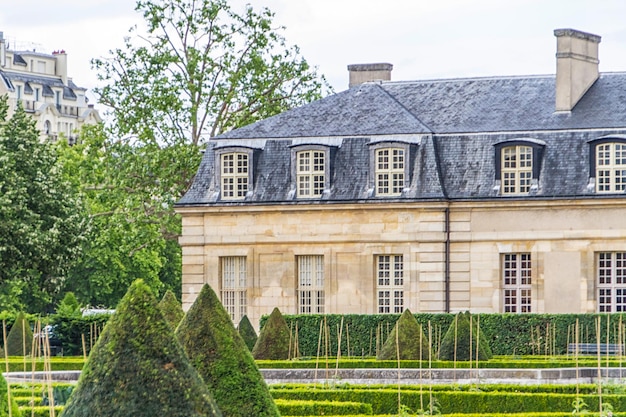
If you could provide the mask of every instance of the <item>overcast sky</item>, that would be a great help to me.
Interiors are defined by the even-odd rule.
[[[555,71],[555,39],[552,31],[557,28],[573,28],[603,36],[600,46],[600,71],[626,71],[626,0],[313,0],[229,0],[234,8],[240,10],[246,2],[256,7],[266,6],[276,13],[274,23],[287,27],[283,33],[289,44],[299,46],[305,59],[327,78],[336,91],[346,90],[348,81],[347,65],[355,63],[388,62],[394,65],[392,80],[405,80],[502,75],[551,74]],[[0,30],[12,45],[33,45],[43,52],[64,49],[68,54],[68,73],[78,85],[91,88],[97,84],[96,74],[90,69],[90,58],[108,56],[108,51],[120,46],[130,27],[142,23],[142,17],[134,11],[134,0],[0,0],[4,5],[0,14]]]

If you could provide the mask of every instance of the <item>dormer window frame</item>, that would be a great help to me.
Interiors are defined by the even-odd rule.
[[[502,196],[525,196],[530,195],[532,191],[536,190],[538,186],[545,147],[545,142],[536,139],[528,138],[518,138],[516,139],[499,142],[494,144],[495,158],[495,179],[498,186],[498,193]],[[504,156],[508,153],[514,156],[515,167],[510,165],[511,160]],[[528,150],[530,150],[530,159],[523,157],[528,155]]]
[[[243,201],[252,191],[253,183],[254,153],[254,149],[245,147],[224,147],[215,150],[215,164],[216,182],[221,201]],[[224,172],[225,167],[224,162],[226,157],[232,157],[232,172]],[[239,164],[237,163],[245,160],[246,172],[237,172]],[[245,180],[245,190],[239,190],[240,180]],[[226,179],[230,181],[230,185],[225,183]]]
[[[330,156],[331,158],[330,146],[317,144],[302,144],[291,147],[291,178],[293,186],[295,190],[294,195],[297,200],[309,200],[320,199],[330,191]],[[321,163],[322,167],[320,170],[320,156],[324,159]]]
[[[611,135],[589,141],[590,148],[589,153],[590,178],[595,185],[594,190],[596,194],[621,194],[626,192],[626,135]],[[601,157],[608,163],[598,164]]]
[[[370,166],[369,175],[370,187],[373,191],[373,196],[381,198],[390,198],[401,197],[404,193],[410,182],[410,156],[411,144],[403,142],[393,141],[382,141],[370,144]],[[401,168],[394,165],[394,152],[401,151],[402,159],[402,164]],[[393,175],[401,174],[400,185],[394,183]],[[380,154],[385,151],[389,152],[385,155]],[[388,157],[386,161],[379,159]],[[399,155],[395,153],[395,158]],[[381,167],[381,164],[386,165]]]

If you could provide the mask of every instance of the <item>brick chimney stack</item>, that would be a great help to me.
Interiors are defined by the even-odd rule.
[[[371,63],[367,64],[356,64],[348,65],[349,77],[349,88],[359,85],[366,82],[375,81],[387,81],[391,80],[391,72],[393,68],[393,65],[389,63]]]
[[[554,34],[557,38],[557,51],[556,56],[557,60],[556,79],[556,111],[571,111],[599,76],[598,46],[601,40],[600,36],[572,29],[555,29]]]

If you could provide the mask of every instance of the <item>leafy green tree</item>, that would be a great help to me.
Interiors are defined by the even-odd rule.
[[[173,213],[173,207],[190,185],[200,163],[203,141],[212,136],[269,116],[320,97],[327,85],[300,55],[297,47],[288,47],[281,30],[272,24],[273,13],[266,9],[256,11],[250,6],[236,13],[227,0],[137,0],[136,9],[146,21],[146,33],[131,29],[123,47],[112,51],[110,57],[91,61],[104,86],[96,91],[100,102],[109,107],[111,115],[109,130],[87,129],[81,137],[82,145],[64,149],[67,175],[80,180],[89,205],[88,210],[93,227],[83,256],[72,270],[64,291],[73,291],[81,302],[88,304],[114,306],[135,277],[142,277],[149,286],[161,295],[169,288],[180,297],[182,254],[177,239],[181,231],[180,217]]]
[[[201,417],[222,415],[207,387],[189,361],[170,326],[165,319],[151,290],[142,280],[136,280],[120,302],[91,353],[83,369],[78,383],[61,415],[65,417],[102,416],[121,416],[150,417],[164,415],[174,417]]]
[[[17,316],[8,334],[5,347],[8,356],[27,356],[31,354],[33,341],[33,334],[26,316],[22,311]]]
[[[399,351],[400,360],[428,360],[431,356],[431,347],[428,339],[425,335],[421,326],[409,309],[406,309],[400,317],[381,349],[377,357],[380,360],[397,360]]]
[[[0,300],[4,309],[23,309],[33,312],[41,312],[51,308],[73,261],[79,256],[89,224],[84,215],[84,206],[77,189],[64,179],[53,146],[40,142],[38,131],[32,118],[20,106],[9,118],[7,99],[5,95],[0,100]]]
[[[57,307],[56,314],[60,316],[70,318],[74,318],[81,317],[82,313],[81,311],[81,307],[76,297],[73,292],[67,292]]]
[[[291,333],[283,316],[278,308],[274,308],[261,330],[259,336],[253,349],[252,354],[255,359],[284,360],[289,359],[291,337]]]
[[[138,275],[157,293],[170,289],[180,295],[181,287],[181,264],[180,249],[172,234],[165,239],[162,229],[167,222],[172,230],[180,227],[179,220],[168,214],[157,218],[141,203],[143,192],[159,192],[155,189],[131,189],[124,184],[127,166],[132,160],[135,165],[139,165],[138,160],[146,156],[137,156],[140,150],[121,141],[113,141],[108,138],[103,126],[89,126],[82,130],[80,143],[71,147],[64,143],[59,143],[58,150],[63,164],[65,177],[79,187],[86,202],[92,227],[84,246],[84,253],[69,272],[64,291],[73,291],[83,304],[113,307],[121,298]]]
[[[167,321],[168,321],[174,330],[176,329],[180,322],[183,318],[185,314],[180,303],[174,294],[171,290],[167,290],[165,294],[159,303],[159,307]]]
[[[112,109],[119,135],[136,135],[142,143],[180,144],[200,145],[203,138],[207,138],[270,116],[320,97],[327,84],[301,56],[297,47],[290,47],[282,35],[282,29],[272,25],[273,14],[267,7],[257,11],[249,4],[240,12],[231,9],[228,0],[137,0],[135,9],[144,16],[147,27],[147,34],[138,33],[137,27],[131,30],[123,49],[116,49],[108,59],[94,59],[92,63],[106,86],[96,90],[101,102]]]
[[[176,334],[193,364],[214,395],[218,406],[225,417],[239,417],[256,416],[261,417],[280,416],[267,386],[247,346],[233,325],[229,315],[210,286],[205,284],[195,301],[176,330]]]
[[[244,315],[240,321],[237,329],[249,350],[252,351],[256,342],[258,338],[255,330],[249,320],[247,316],[248,315]]]

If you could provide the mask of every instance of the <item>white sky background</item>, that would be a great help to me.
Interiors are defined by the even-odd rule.
[[[299,45],[303,57],[324,75],[337,92],[347,88],[348,80],[347,65],[357,63],[388,62],[393,64],[392,80],[407,80],[500,75],[551,74],[555,71],[556,40],[552,31],[557,28],[573,28],[602,36],[600,47],[600,71],[626,71],[626,0],[314,0],[229,0],[234,10],[241,10],[246,2],[257,8],[265,5],[275,12],[274,24],[287,27],[283,33],[289,45]],[[11,44],[31,42],[44,53],[64,49],[68,54],[68,75],[80,86],[92,88],[99,83],[90,63],[91,58],[109,56],[108,51],[122,46],[130,27],[143,22],[142,16],[134,10],[135,0],[0,0],[0,29]]]

